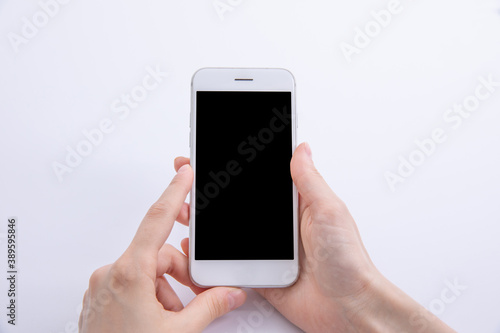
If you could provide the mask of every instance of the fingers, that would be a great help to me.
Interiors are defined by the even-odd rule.
[[[193,177],[192,168],[188,165],[180,168],[170,184],[155,204],[153,204],[142,221],[130,247],[133,252],[138,251],[143,251],[152,255],[156,255],[165,242],[171,230],[175,220],[179,215],[185,199],[191,188]]]
[[[302,143],[295,151],[291,161],[291,174],[294,182],[300,195],[300,204],[303,209],[304,205],[313,207],[316,206],[320,206],[326,203],[327,205],[333,202],[340,202],[340,200],[334,193],[317,170],[314,165],[310,148],[307,143]]]
[[[188,262],[188,258],[181,253],[176,248],[169,244],[164,244],[159,253],[158,257],[157,276],[160,277],[166,274],[170,275],[179,282],[184,285],[189,287],[196,294],[202,293],[205,289],[196,286],[191,280],[189,274]]]
[[[184,307],[182,303],[177,295],[166,279],[164,275],[156,279],[156,293],[158,301],[162,304],[165,310],[170,311],[174,311],[176,312],[182,310]]]
[[[178,216],[176,220],[178,222],[186,226],[190,225],[189,224],[189,208],[190,210],[189,204],[185,203],[184,203]],[[179,169],[179,168],[186,164],[190,164],[190,159],[186,157],[179,157],[175,158],[174,162],[174,166],[176,173]]]
[[[181,157],[183,156],[175,158],[174,162],[174,166],[176,173],[179,169],[179,168],[186,164],[190,164],[190,159],[186,157]]]
[[[187,324],[186,331],[196,331],[204,329],[207,326],[215,319],[231,311],[244,304],[246,298],[246,294],[242,289],[235,288],[215,287],[217,288],[208,289],[202,292],[185,307],[179,314],[184,318],[183,322]],[[185,238],[181,242],[182,249],[187,256],[189,253],[189,239]],[[187,257],[184,257],[187,263]]]
[[[246,297],[246,293],[242,290],[237,288],[217,287],[205,291],[196,297],[179,313],[182,319],[186,324],[186,331],[201,331],[214,320],[244,304]]]
[[[188,203],[184,203],[182,206],[178,216],[177,215],[176,221],[186,226],[189,226],[189,211],[190,207]]]
[[[181,247],[186,256],[189,257],[189,238],[184,238],[181,242]]]

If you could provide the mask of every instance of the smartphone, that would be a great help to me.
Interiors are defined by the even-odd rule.
[[[191,165],[194,171],[194,180],[190,198],[190,253],[189,264],[191,280],[198,286],[283,287],[292,285],[298,277],[298,195],[290,174],[290,163],[296,144],[295,80],[292,74],[285,69],[251,68],[204,68],[197,71],[192,77],[192,94],[190,146]]]

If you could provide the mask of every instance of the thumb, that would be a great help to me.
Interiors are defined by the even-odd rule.
[[[299,193],[306,206],[310,206],[314,211],[317,206],[322,207],[330,205],[334,202],[340,202],[340,200],[331,189],[313,164],[311,149],[308,143],[303,143],[296,148],[291,161],[291,175]]]
[[[217,287],[206,290],[198,295],[179,313],[183,318],[183,322],[188,331],[200,332],[214,320],[235,309],[242,305],[246,299],[246,294],[242,289],[225,287]]]

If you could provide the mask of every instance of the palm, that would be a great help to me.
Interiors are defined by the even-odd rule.
[[[298,281],[292,286],[287,288],[257,289],[260,294],[266,298],[285,316],[290,319],[298,326],[309,331],[344,331],[347,325],[344,318],[343,303],[346,298],[353,297],[365,287],[360,283],[359,274],[370,270],[373,266],[361,242],[357,229],[351,216],[343,204],[335,205],[320,214],[312,212],[312,208],[301,203],[300,214],[300,225],[302,242],[300,246],[299,255],[301,270]]]

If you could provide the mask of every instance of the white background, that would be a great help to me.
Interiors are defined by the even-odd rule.
[[[401,0],[402,10],[349,64],[340,48],[341,42],[353,43],[356,27],[364,28],[371,19],[370,12],[386,8],[389,1],[242,1],[220,19],[211,0],[196,1],[71,0],[34,36],[15,50],[8,38],[9,33],[21,34],[24,16],[30,20],[41,9],[37,0],[0,0],[0,232],[2,277],[6,270],[5,232],[8,216],[19,217],[18,326],[6,327],[5,305],[0,312],[1,332],[74,332],[81,300],[92,271],[115,260],[127,246],[144,214],[173,177],[173,157],[188,154],[190,78],[200,66],[285,67],[296,76],[299,122],[298,141],[309,141],[317,167],[354,215],[367,248],[378,268],[392,281],[423,305],[437,304],[447,281],[457,280],[468,287],[438,315],[459,332],[500,333],[500,203],[500,87],[456,129],[442,119],[446,110],[475,92],[479,75],[500,81],[500,0]],[[253,318],[252,332],[300,332],[277,312],[265,317],[252,302],[262,299],[251,292],[249,301],[241,308],[215,322],[206,332],[245,332],[240,324]],[[60,183],[52,168],[53,161],[64,163],[67,145],[73,148],[85,138],[81,131],[96,128],[103,118],[110,118],[116,128]],[[417,147],[413,141],[427,139],[435,128],[444,128],[447,138],[393,193],[383,175],[388,171],[397,172],[399,154],[408,157]],[[168,72],[168,77],[122,120],[112,111],[111,104],[143,81],[148,66]],[[176,246],[187,234],[187,227],[176,225],[169,241]],[[190,291],[172,281],[185,304],[194,296]],[[0,305],[6,303],[6,279],[0,278]]]

